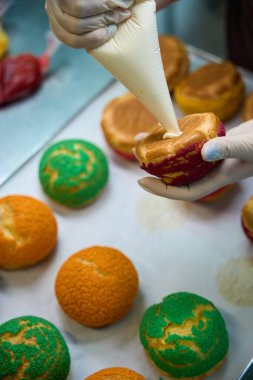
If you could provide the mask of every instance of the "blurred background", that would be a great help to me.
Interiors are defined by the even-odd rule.
[[[181,38],[186,42],[206,51],[222,57],[226,57],[226,50],[225,31],[226,27],[225,22],[225,14],[226,0],[179,0],[166,9],[161,11],[158,16],[159,28],[161,32],[173,34]]]

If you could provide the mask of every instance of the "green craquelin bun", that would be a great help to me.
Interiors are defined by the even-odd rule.
[[[64,339],[58,329],[52,324],[44,319],[32,316],[24,316],[7,321],[0,326],[0,379],[19,380],[33,380],[37,379],[52,380],[66,380],[70,369],[70,358],[69,351]]]
[[[107,160],[103,152],[96,146],[88,142],[81,140],[63,140],[49,147],[44,153],[41,160],[39,168],[39,175],[41,184],[45,193],[52,199],[58,203],[73,208],[77,208],[92,203],[105,187],[108,179],[108,165]]]
[[[221,365],[227,353],[229,344],[228,335],[226,330],[225,323],[220,313],[214,305],[206,299],[191,293],[182,292],[171,294],[164,298],[160,304],[154,304],[146,310],[140,325],[140,338],[141,342],[154,364],[162,371],[174,379],[187,378],[193,379],[206,374],[209,374]]]

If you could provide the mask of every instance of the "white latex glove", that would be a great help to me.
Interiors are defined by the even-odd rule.
[[[214,169],[206,176],[202,179],[187,186],[175,187],[164,184],[160,179],[153,177],[147,177],[138,181],[141,187],[145,190],[156,195],[172,199],[179,200],[194,201],[207,195],[219,189],[224,186],[235,183],[246,178],[253,176],[253,120],[250,120],[228,131],[226,136],[212,139],[205,144],[202,149],[202,158],[206,161],[215,161],[225,159],[218,167]]]
[[[117,25],[131,16],[131,12],[129,8],[133,5],[134,0],[46,0],[45,8],[48,15],[51,29],[62,42],[75,48],[91,49],[101,45],[107,41],[117,33]]]

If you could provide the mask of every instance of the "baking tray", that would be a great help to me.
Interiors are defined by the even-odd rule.
[[[104,107],[111,99],[124,93],[126,89],[118,83],[114,83],[73,120],[55,139],[80,138],[91,141],[103,149],[108,158],[110,167],[110,181],[103,195],[91,206],[83,209],[65,211],[52,205],[43,193],[38,180],[38,166],[42,153],[40,152],[3,185],[0,191],[0,196],[16,193],[29,195],[39,198],[53,207],[59,225],[59,242],[53,255],[40,264],[27,270],[11,271],[0,271],[0,324],[11,318],[23,315],[36,315],[47,319],[60,328],[69,346],[72,360],[70,380],[82,380],[90,374],[102,368],[114,366],[126,366],[144,375],[147,380],[167,379],[155,369],[147,358],[139,341],[138,332],[139,323],[145,309],[152,304],[158,302],[165,296],[173,292],[186,291],[199,294],[214,302],[225,318],[230,338],[230,347],[227,361],[217,373],[209,377],[210,380],[232,380],[237,378],[253,354],[253,249],[243,233],[240,223],[240,214],[242,206],[253,191],[253,180],[249,179],[242,182],[221,200],[209,205],[168,200],[144,192],[135,181],[146,174],[138,168],[136,163],[128,162],[114,155],[105,142],[100,127],[101,113]],[[134,306],[130,313],[119,323],[100,329],[93,329],[82,326],[68,318],[59,307],[54,294],[54,283],[57,272],[64,261],[74,252],[93,245],[112,246],[122,251],[132,260],[138,271],[140,282],[139,292]],[[213,60],[210,56],[189,47],[192,66],[197,66]],[[244,75],[248,91],[253,89],[253,80],[251,75],[245,71]],[[239,124],[239,114],[227,124],[227,128]],[[180,113],[176,106],[176,112],[179,117]]]

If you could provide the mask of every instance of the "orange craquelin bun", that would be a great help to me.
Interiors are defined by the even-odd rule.
[[[63,265],[59,271],[56,279],[55,290],[58,301],[65,313],[78,322],[87,326],[94,327],[100,327],[111,324],[119,320],[125,316],[133,305],[138,288],[138,275],[131,261],[122,253],[114,248],[95,246],[83,250],[71,256]]]
[[[184,43],[179,39],[173,36],[165,35],[159,35],[159,42],[162,59],[166,80],[170,91],[174,89],[174,88],[179,82],[181,80],[187,76],[189,69],[189,61],[187,52]]]
[[[135,160],[135,157],[132,151],[136,144],[135,137],[138,133],[145,132],[149,133],[156,128],[158,124],[156,120],[137,99],[132,93],[127,93],[122,96],[113,99],[105,108],[102,115],[101,125],[107,142],[117,153],[126,158],[133,160]]]
[[[174,98],[179,107],[187,114],[203,112],[213,112],[223,121],[227,120],[235,114],[239,108],[243,99],[244,93],[244,84],[242,78],[235,65],[229,62],[222,63],[212,63],[198,69],[180,82],[174,89]]]
[[[101,370],[91,375],[84,379],[85,380],[145,380],[145,378],[141,375],[132,370],[126,368],[118,367],[112,367],[114,368],[109,368]]]
[[[247,121],[253,119],[253,92],[247,96],[243,106],[242,115],[241,114],[242,120],[243,121]]]
[[[204,144],[211,139],[217,137],[225,135],[225,130],[223,125],[217,116],[212,113],[203,113],[199,114],[190,115],[178,120],[179,126],[182,133],[180,136],[163,140],[165,129],[161,127],[158,128],[147,137],[136,144],[136,154],[142,168],[149,173],[160,178],[166,183],[175,186],[186,185],[202,178],[214,167],[220,162],[207,162],[202,159],[201,150]]]
[[[253,195],[252,198],[251,196],[243,207],[241,213],[241,221],[243,229],[245,233],[249,240],[253,243]]]
[[[9,269],[16,269],[30,266],[44,259],[52,250],[56,244],[57,236],[57,226],[55,218],[49,207],[40,201],[31,197],[18,195],[10,195],[0,199],[0,268]]]

